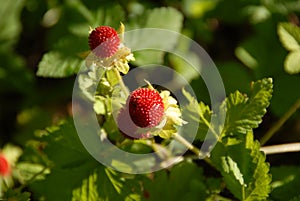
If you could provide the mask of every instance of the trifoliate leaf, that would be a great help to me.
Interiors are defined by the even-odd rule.
[[[271,78],[266,78],[253,83],[252,82],[250,96],[248,96],[237,91],[234,93],[230,94],[222,104],[223,111],[226,111],[226,116],[225,123],[223,131],[223,135],[230,135],[240,133],[246,134],[246,132],[250,131],[254,128],[257,128],[261,122],[264,115],[266,113],[266,109],[269,105],[272,94],[272,90],[273,86]]]
[[[295,74],[300,73],[300,47],[299,50],[290,52],[287,56],[284,63],[284,68],[287,73],[291,74]]]
[[[278,31],[278,33],[280,40],[285,48],[290,51],[300,50],[300,28],[293,24],[289,23],[279,23],[277,33]]]

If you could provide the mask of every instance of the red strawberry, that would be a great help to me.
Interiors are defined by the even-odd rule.
[[[89,45],[91,50],[99,57],[104,58],[109,57],[116,53],[118,49],[118,47],[120,43],[120,39],[116,31],[116,30],[111,27],[107,26],[101,26],[99,27],[98,27],[93,30],[92,31],[89,36]]]
[[[117,118],[117,122],[119,130],[126,138],[132,139],[136,139],[147,138],[151,137],[150,133],[140,133],[138,132],[138,128],[132,121],[129,115],[129,112],[127,108],[125,107],[120,110],[120,111]]]
[[[147,88],[139,88],[132,92],[129,98],[128,97],[129,103],[128,101],[129,109],[129,113],[132,120],[136,125],[143,128],[147,127],[148,128],[154,127],[158,125],[162,119],[164,112],[164,106],[163,101],[160,95],[156,90]]]
[[[0,155],[0,175],[2,176],[6,176],[10,174],[10,167],[8,162],[6,158],[4,157],[6,156]]]

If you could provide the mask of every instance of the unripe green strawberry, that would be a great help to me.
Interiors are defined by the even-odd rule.
[[[0,176],[6,176],[10,174],[10,167],[8,162],[5,156],[0,154]]]
[[[90,35],[89,36],[89,46],[92,51],[99,57],[104,58],[109,57],[115,54],[118,50],[120,43],[120,39],[116,30],[111,27],[107,26],[100,26],[91,31]]]
[[[164,106],[163,101],[160,95],[156,90],[147,88],[139,88],[132,92],[129,97],[128,100],[129,113],[132,120],[137,126],[144,128],[149,128],[157,126],[161,121],[164,114]]]

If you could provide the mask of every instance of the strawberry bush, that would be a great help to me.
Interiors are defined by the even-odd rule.
[[[245,200],[300,200],[299,186],[300,182],[299,154],[300,148],[300,109],[299,75],[300,69],[300,4],[297,0],[279,1],[275,0],[263,1],[211,1],[207,0],[159,1],[99,1],[85,0],[48,1],[26,0],[9,1],[1,0],[0,63],[0,200],[70,200],[74,201],[113,200],[137,201],[148,200]]]

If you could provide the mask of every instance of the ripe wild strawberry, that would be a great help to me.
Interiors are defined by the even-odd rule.
[[[118,50],[120,42],[120,39],[116,31],[116,30],[111,27],[107,26],[100,26],[91,31],[91,32],[89,36],[89,46],[92,51],[99,57],[104,58],[109,57],[115,54]]]
[[[129,113],[132,120],[137,126],[144,128],[146,127],[149,128],[157,126],[161,121],[164,114],[164,106],[163,101],[160,95],[156,90],[147,88],[139,88],[132,92],[128,99],[129,100],[128,105],[129,109]]]
[[[6,176],[10,174],[10,167],[8,162],[6,158],[4,157],[6,156],[0,155],[0,176]]]
[[[136,139],[147,138],[151,137],[150,133],[146,132],[140,132],[138,129],[138,128],[133,122],[130,117],[129,112],[127,107],[123,107],[119,112],[117,119],[117,123],[120,133],[123,134],[124,137],[131,139]]]

